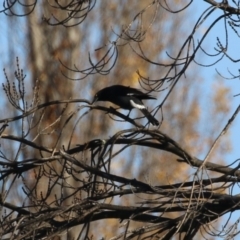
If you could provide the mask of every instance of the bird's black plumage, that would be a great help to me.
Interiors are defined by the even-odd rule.
[[[148,111],[144,105],[142,101],[142,100],[147,99],[156,99],[156,98],[148,94],[144,93],[137,89],[120,85],[112,85],[114,86],[107,87],[97,92],[95,95],[93,102],[100,101],[108,101],[113,103],[124,109],[133,110],[131,109],[135,108],[139,109],[142,112],[152,125],[159,125],[159,124],[158,120],[153,117]]]

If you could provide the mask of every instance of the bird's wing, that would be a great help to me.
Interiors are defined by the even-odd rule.
[[[131,98],[130,103],[133,108],[141,109],[145,109],[146,108],[140,100],[136,99],[132,99]]]
[[[148,94],[144,93],[137,89],[133,88],[131,88],[131,92],[127,93],[128,96],[132,96],[140,99],[156,99],[156,98]]]

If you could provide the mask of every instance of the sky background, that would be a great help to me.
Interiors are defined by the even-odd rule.
[[[238,69],[240,69],[240,65],[235,63],[234,64],[225,57],[221,61],[212,67],[203,67],[201,73],[204,78],[206,86],[206,89],[211,88],[212,81],[216,81],[215,77],[219,76],[217,71],[226,77],[231,78],[229,71],[237,76],[239,74]],[[240,128],[239,130],[240,122],[240,116],[238,115],[233,123],[229,129],[231,133],[232,143],[232,151],[227,157],[226,162],[230,163],[239,158],[240,154],[240,143],[239,138]],[[225,86],[230,87],[231,91],[232,102],[230,114],[224,119],[224,127],[228,121],[237,108],[240,103],[240,96],[233,97],[240,93],[240,79],[227,80],[222,79]],[[226,39],[224,28],[224,20],[215,25],[212,31],[203,44],[208,47],[210,54],[215,54],[214,46],[216,49],[217,37],[222,40]],[[240,54],[239,39],[231,29],[228,33],[229,47],[228,52],[237,59],[239,58]],[[194,8],[197,9],[198,14],[195,14],[195,19],[197,19],[200,13],[201,13],[210,6],[206,2],[198,1],[194,1]],[[221,14],[221,10],[216,10],[216,12],[210,16],[200,31],[204,32],[217,16]],[[204,57],[201,61],[202,64],[211,64],[213,59],[211,58]],[[221,77],[218,78],[221,80]]]

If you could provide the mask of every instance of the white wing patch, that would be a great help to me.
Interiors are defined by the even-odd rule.
[[[145,106],[143,105],[137,104],[132,100],[130,100],[130,103],[133,108],[141,109],[145,109]]]

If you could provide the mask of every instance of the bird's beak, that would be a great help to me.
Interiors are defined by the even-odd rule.
[[[98,97],[96,96],[95,96],[92,102],[92,104],[98,101]]]

